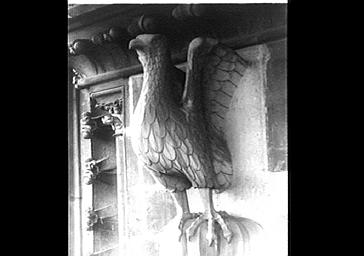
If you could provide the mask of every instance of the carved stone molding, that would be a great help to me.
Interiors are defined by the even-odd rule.
[[[77,39],[69,45],[69,54],[72,56],[74,56],[82,54],[86,54],[91,51],[95,46],[90,39]]]
[[[96,34],[87,39],[77,39],[70,43],[68,47],[69,59],[69,66],[77,72],[77,73],[82,74],[82,78],[90,77],[109,72],[114,71],[133,64],[134,54],[127,49],[127,43],[130,37],[125,29],[118,27],[112,27],[104,31]]]
[[[282,38],[286,36],[285,27],[286,23],[285,14],[285,7],[281,5],[276,5],[269,7],[271,11],[267,12],[265,5],[217,4],[181,4],[177,5],[165,5],[161,6],[153,5],[129,5],[122,8],[123,4],[114,6],[123,15],[114,18],[121,22],[110,21],[109,25],[104,24],[100,27],[96,27],[91,31],[100,31],[95,34],[87,33],[80,38],[70,42],[69,49],[70,56],[69,60],[70,66],[83,76],[79,81],[92,78],[111,72],[120,71],[121,75],[130,74],[129,69],[140,73],[140,66],[134,52],[127,49],[130,39],[140,34],[149,33],[158,33],[166,35],[172,43],[171,51],[173,55],[185,52],[189,41],[198,36],[206,36],[229,42],[233,46],[238,45],[254,44],[262,43],[260,38],[267,37],[264,35],[275,33],[274,37]],[[73,37],[77,32],[73,31]]]
[[[221,26],[221,13],[215,11],[214,5],[202,4],[179,4],[172,10],[171,15],[182,27],[188,28],[190,34],[191,32],[191,39],[197,36],[207,36],[215,38],[219,38],[219,33],[218,31]]]
[[[103,44],[98,45],[93,43],[91,40],[77,40],[70,45],[69,50],[70,54],[69,61],[69,65],[84,77],[89,77],[94,76],[112,71],[118,70],[129,65],[132,57],[126,50],[114,43],[110,42]]]
[[[131,36],[134,37],[140,34],[149,34],[166,32],[168,23],[168,17],[164,16],[148,15],[142,15],[142,16],[135,18],[128,27],[128,31]]]
[[[177,6],[177,7],[173,9],[172,14],[173,17],[178,20],[185,20],[192,17],[201,17],[207,14],[211,9],[210,7],[209,9],[209,5],[201,4],[181,4]]]
[[[100,45],[104,44],[108,42],[111,43],[111,42],[120,43],[123,38],[127,37],[127,32],[123,29],[119,27],[111,27],[106,31],[98,34],[92,37],[91,40],[94,44],[99,45]]]
[[[77,39],[70,44],[69,47],[69,54],[73,56],[79,55],[82,54],[86,54],[91,51],[96,47],[99,45],[102,45],[108,43],[113,43],[117,44],[120,43],[123,38],[127,40],[129,36],[125,30],[119,27],[111,27],[105,31],[98,33],[90,38],[91,39]]]

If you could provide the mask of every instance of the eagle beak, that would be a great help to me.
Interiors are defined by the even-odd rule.
[[[143,41],[137,38],[133,39],[129,42],[129,50],[134,50],[141,49],[145,46],[144,45]]]

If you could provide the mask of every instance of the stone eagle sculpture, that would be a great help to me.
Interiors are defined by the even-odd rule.
[[[133,147],[139,158],[156,179],[162,183],[171,192],[182,209],[183,215],[179,227],[182,233],[191,238],[202,223],[207,223],[207,241],[210,246],[217,241],[217,232],[216,225],[220,226],[224,237],[229,243],[232,238],[233,234],[226,219],[228,213],[215,210],[212,197],[212,190],[222,192],[231,185],[233,174],[231,158],[227,145],[223,128],[225,117],[234,91],[249,64],[234,51],[219,43],[216,39],[198,37],[191,41],[188,47],[186,72],[179,70],[172,64],[169,47],[165,36],[158,34],[143,34],[130,41],[129,48],[136,50],[139,59],[143,67],[143,83],[141,93],[131,121],[131,128],[135,133],[132,139]],[[192,187],[198,189],[203,200],[205,209],[204,213],[190,213],[186,190]],[[191,225],[184,229],[188,219]]]

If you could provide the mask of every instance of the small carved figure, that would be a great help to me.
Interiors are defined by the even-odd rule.
[[[97,103],[95,107],[107,112],[110,114],[104,114],[101,116],[101,120],[102,124],[111,126],[114,131],[114,136],[121,135],[123,134],[123,130],[122,113],[121,115],[122,109],[122,101],[123,100],[119,99],[115,101],[116,102],[105,104],[101,104]]]
[[[107,126],[111,126],[114,131],[114,136],[121,135],[123,134],[122,110],[122,101],[119,99],[114,102],[105,104],[106,103],[97,103],[96,101],[94,108],[102,110],[103,113],[96,116],[89,112],[83,112],[81,116],[81,134],[84,139],[89,139],[96,134],[96,132]]]
[[[74,56],[75,55],[87,53],[87,52],[92,50],[95,47],[91,40],[85,39],[76,39],[68,48],[69,54]]]
[[[104,157],[104,158],[97,160],[91,159],[87,159],[85,163],[85,170],[84,175],[85,183],[88,185],[93,184],[99,175],[105,171],[101,171],[98,165],[98,164],[107,159],[108,159],[108,157]]]
[[[191,238],[201,224],[207,222],[207,236],[208,244],[217,246],[219,240],[216,225],[220,225],[224,238],[230,243],[233,234],[227,220],[229,214],[215,210],[212,198],[212,190],[223,191],[230,186],[233,172],[231,158],[227,145],[223,128],[225,115],[227,111],[234,91],[243,75],[248,64],[234,51],[210,38],[196,38],[190,43],[187,57],[186,74],[173,66],[168,45],[165,36],[157,34],[146,34],[138,36],[130,42],[129,48],[136,50],[143,67],[143,84],[141,94],[132,119],[131,129],[136,132],[132,139],[134,149],[155,178],[171,191],[184,213],[179,227],[183,235]],[[186,190],[192,187],[199,189],[205,208],[204,213],[190,213]],[[187,221],[193,219],[192,223],[186,230],[184,227]]]
[[[104,227],[104,229],[109,229],[113,231],[115,230],[115,226],[117,225],[117,220],[113,219],[118,215],[114,214],[103,216],[102,211],[108,208],[114,207],[112,206],[114,205],[109,205],[104,207],[97,209],[88,208],[87,213],[87,230],[89,231],[94,230],[95,226],[97,225],[102,228],[106,222],[109,223],[108,228]]]
[[[95,119],[93,118],[91,113],[89,112],[83,112],[81,116],[81,133],[83,138],[86,139],[90,139],[94,132],[97,128],[97,123]]]
[[[87,212],[88,213],[87,218],[88,218],[87,225],[87,230],[89,231],[93,230],[94,225],[99,222],[99,217],[95,211],[90,208],[89,208]]]
[[[76,87],[77,87],[79,82],[83,77],[83,75],[81,73],[74,69],[72,69],[73,76],[72,79],[72,84]]]
[[[105,111],[109,112],[111,114],[121,114],[122,108],[122,101],[123,100],[119,99],[113,102],[109,103],[97,103],[95,104],[95,108],[98,108]]]
[[[121,120],[121,115],[119,114],[105,114],[101,119],[102,123],[105,125],[110,125],[115,132],[113,135],[113,136],[122,135],[123,133],[123,123]]]

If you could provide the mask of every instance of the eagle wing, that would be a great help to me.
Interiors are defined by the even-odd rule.
[[[199,102],[195,102],[196,105],[201,105],[207,132],[211,153],[211,158],[214,171],[216,175],[216,179],[221,191],[227,188],[231,185],[231,180],[233,173],[231,155],[227,145],[224,127],[227,112],[228,112],[233,95],[249,64],[233,50],[226,46],[221,44],[217,44],[211,49],[207,55],[200,58],[205,58],[202,70],[200,74],[194,74],[193,70],[187,68],[186,76],[185,91],[184,95],[188,97],[188,95],[194,95],[194,93],[189,93],[188,90],[193,90],[199,94],[200,98]],[[201,76],[201,84],[197,85],[190,82],[192,77],[197,75]],[[192,66],[192,63],[187,63],[187,65]],[[188,102],[188,98],[182,100]],[[191,60],[195,59],[192,56]]]
[[[172,76],[170,81],[173,89],[168,98],[161,94],[157,97],[151,98],[149,104],[146,104],[142,126],[141,135],[139,139],[139,150],[141,158],[147,168],[152,171],[153,176],[159,180],[166,188],[175,191],[182,191],[191,187],[205,187],[216,188],[216,182],[213,175],[210,157],[207,150],[208,140],[204,135],[207,133],[200,127],[200,114],[196,115],[192,115],[187,119],[184,111],[182,111],[180,101],[185,83],[185,73],[175,67],[171,67]],[[159,80],[158,72],[149,74]]]
[[[230,186],[233,172],[230,153],[227,146],[224,131],[224,121],[234,92],[248,64],[231,49],[219,44],[210,49],[202,56],[192,56],[197,53],[190,44],[187,64],[186,77],[174,67],[168,71],[173,73],[170,82],[174,89],[169,96],[162,94],[149,98],[149,104],[145,105],[144,115],[139,145],[142,158],[146,166],[167,188],[179,191],[192,187],[210,187],[222,191]],[[202,69],[191,69],[192,61],[197,61]],[[151,74],[157,79],[164,73],[163,69]]]
[[[198,122],[193,120],[196,116],[191,116],[191,122],[187,122],[185,114],[181,109],[165,101],[163,97],[151,104],[148,104],[145,113],[145,121],[142,125],[142,134],[139,145],[142,158],[147,168],[151,170],[156,178],[168,189],[176,191],[181,191],[190,187],[207,187],[216,188],[214,177],[210,171],[212,168],[210,158],[205,147],[208,143],[207,138],[202,135],[206,133],[198,126]]]

